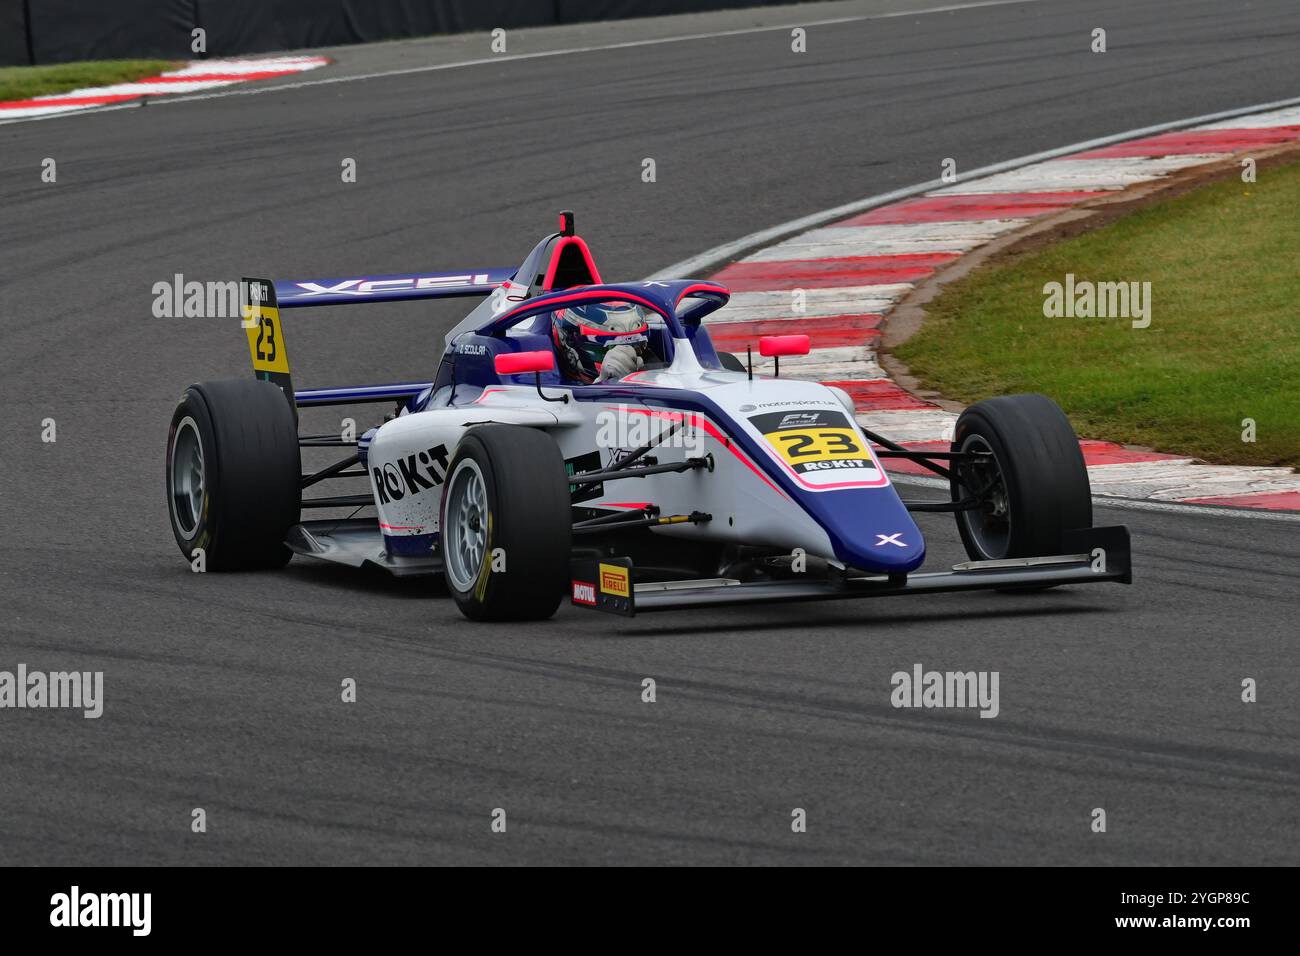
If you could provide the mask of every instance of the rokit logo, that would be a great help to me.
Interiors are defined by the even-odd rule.
[[[803,463],[803,470],[808,471],[816,471],[873,468],[872,464],[866,460],[854,459],[836,459],[824,461],[816,461]]]
[[[413,496],[442,484],[445,479],[448,462],[448,450],[441,444],[425,451],[409,455],[405,458],[372,468],[372,476],[379,503],[388,503],[401,500],[409,495]]]

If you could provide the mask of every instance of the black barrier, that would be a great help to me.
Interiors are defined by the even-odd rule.
[[[330,47],[435,34],[450,34],[501,27],[545,26],[555,22],[555,6],[548,0],[330,0],[274,0],[271,4],[253,3],[257,7],[269,7],[274,23],[274,36],[254,39],[255,47],[228,48],[214,42],[208,50],[223,56],[230,53],[313,47]],[[223,31],[227,22],[234,20],[233,9],[251,1],[200,0],[200,5],[215,35]]]
[[[292,48],[282,42],[277,28],[274,9],[277,5],[267,0],[195,0],[199,23],[206,31],[207,52],[211,55],[221,56],[238,53],[260,53]]]
[[[554,0],[556,16],[559,23],[572,23],[596,20],[625,19],[699,12],[722,9],[772,5],[802,1],[798,0],[695,0]]]
[[[33,45],[33,61],[38,64],[86,60],[134,58],[185,58],[191,55],[191,32],[195,27],[194,0],[114,0],[104,3],[87,0],[28,0],[28,13]]]
[[[767,5],[781,0],[110,0],[0,0],[0,65],[128,58],[192,58],[193,29],[204,29],[208,56],[226,56],[503,28],[514,28]]]
[[[27,65],[31,63],[26,15],[27,0],[0,0],[0,65]]]

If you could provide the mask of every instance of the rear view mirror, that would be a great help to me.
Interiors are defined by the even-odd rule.
[[[774,374],[779,377],[779,357],[783,355],[807,355],[810,350],[810,337],[806,334],[790,334],[786,335],[761,336],[758,342],[761,356],[774,358]]]
[[[547,396],[542,390],[540,372],[555,370],[555,358],[553,352],[546,350],[538,351],[503,353],[494,356],[494,368],[498,375],[505,375],[535,373],[535,384],[538,395],[545,401],[567,403],[569,399],[567,393],[558,398]]]
[[[807,355],[810,350],[810,337],[805,334],[790,334],[788,335],[762,336],[759,340],[760,354],[765,357],[778,357],[784,355]]]
[[[519,374],[533,372],[553,371],[555,364],[553,352],[547,351],[532,351],[497,354],[494,358],[494,367],[496,372],[501,375]]]

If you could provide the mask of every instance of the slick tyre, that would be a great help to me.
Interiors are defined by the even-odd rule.
[[[982,462],[956,463],[952,470],[951,491],[954,501],[970,496],[980,498],[980,508],[955,513],[959,532],[967,554],[974,560],[993,560],[1062,554],[1066,531],[1092,527],[1091,493],[1087,471],[1077,438],[1065,414],[1052,400],[1040,394],[1022,394],[986,399],[967,408],[958,419],[951,448],[955,452],[988,452]]]
[[[527,427],[495,424],[473,427],[460,442],[447,472],[440,507],[440,536],[446,586],[465,617],[478,621],[515,621],[547,619],[553,615],[568,589],[571,536],[571,497],[563,457],[555,441],[543,431]]]
[[[170,519],[176,543],[188,562],[202,561],[207,571],[235,571],[274,568],[284,566],[293,555],[284,543],[289,528],[299,521],[301,467],[296,420],[282,390],[267,381],[244,379],[197,383],[186,390],[172,416],[166,451],[166,487]]]

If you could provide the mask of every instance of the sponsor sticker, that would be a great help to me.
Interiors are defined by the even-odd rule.
[[[749,418],[779,460],[807,487],[821,489],[883,485],[887,480],[854,425],[842,411],[812,408],[763,413]]]
[[[574,558],[570,563],[571,600],[574,605],[628,617],[634,616],[634,594],[631,578],[631,559],[612,557],[603,561],[589,558]]]
[[[570,476],[581,473],[601,471],[603,467],[601,457],[598,451],[594,451],[565,460],[566,474]],[[579,487],[570,483],[569,488],[572,501],[576,503],[602,497],[604,493],[603,482]]]
[[[419,494],[426,490],[440,486],[445,481],[449,454],[445,445],[440,444],[425,451],[414,453],[370,469],[377,498],[382,505]]]
[[[287,358],[283,345],[278,308],[254,304],[245,304],[244,308],[244,325],[249,344],[254,370],[262,372],[290,373]]]
[[[625,598],[630,595],[630,578],[629,569],[615,565],[599,563],[599,571],[600,589],[604,593],[618,597]]]

